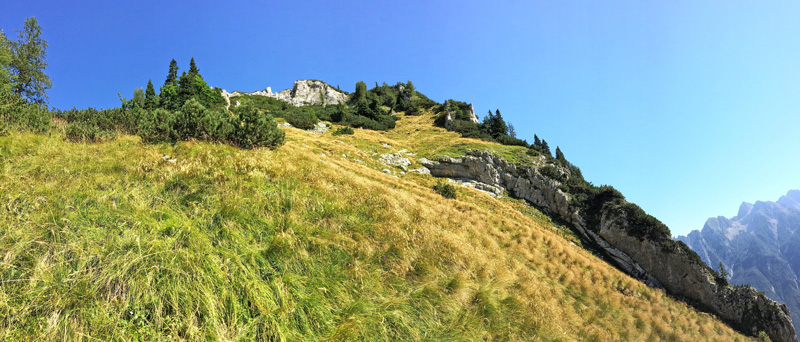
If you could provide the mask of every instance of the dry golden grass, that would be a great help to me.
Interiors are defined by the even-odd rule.
[[[628,341],[749,341],[715,319],[636,281],[567,240],[545,217],[517,201],[495,198],[461,186],[456,200],[445,199],[431,190],[435,178],[416,174],[387,175],[375,154],[406,149],[420,157],[449,153],[465,146],[502,150],[506,148],[433,128],[431,115],[404,117],[390,133],[359,130],[352,136],[315,135],[287,128],[286,144],[277,150],[242,151],[227,146],[190,142],[168,145],[143,145],[134,136],[95,145],[65,143],[61,139],[18,134],[0,139],[0,191],[6,214],[0,221],[0,267],[17,267],[0,281],[0,336],[9,339],[104,339],[321,340]],[[136,321],[125,314],[129,310],[147,310],[147,321]],[[98,293],[80,301],[75,297],[83,293]],[[173,302],[190,306],[174,312]],[[57,285],[65,281],[83,285],[70,287]]]

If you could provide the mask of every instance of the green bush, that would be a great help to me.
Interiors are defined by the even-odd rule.
[[[233,143],[243,148],[250,149],[257,147],[274,147],[283,144],[285,137],[285,133],[279,128],[271,115],[260,114],[256,108],[249,104],[245,104],[239,106],[234,109],[235,118],[233,136],[229,140]]]
[[[333,137],[334,136],[345,135],[350,135],[354,134],[354,132],[353,128],[349,127],[342,127],[332,132]]]
[[[88,121],[77,121],[69,124],[65,130],[66,139],[75,142],[97,142],[113,140],[116,136],[116,131],[112,130],[105,130],[99,127],[96,123]]]
[[[436,185],[433,186],[433,190],[441,195],[446,198],[453,199],[457,198],[455,187],[451,184],[439,180]]]
[[[288,110],[281,113],[281,114],[286,121],[294,127],[306,130],[313,129],[319,120],[317,118],[312,110],[302,110],[297,108],[293,108]]]

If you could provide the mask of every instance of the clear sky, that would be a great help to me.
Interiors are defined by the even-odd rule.
[[[11,37],[28,16],[36,16],[50,45],[48,52],[53,87],[49,92],[50,104],[59,108],[119,106],[117,92],[129,97],[151,77],[156,88],[163,83],[172,57],[184,71],[193,55],[206,82],[230,90],[288,89],[296,79],[320,79],[351,92],[357,81],[390,83],[411,80],[419,90],[438,102],[451,98],[474,103],[479,116],[496,108],[516,127],[519,137],[532,141],[534,132],[553,148],[560,146],[569,160],[581,168],[586,178],[595,184],[612,184],[628,198],[670,226],[675,236],[701,227],[709,216],[734,216],[741,201],[774,200],[800,184],[800,1],[241,1],[87,1],[63,2],[29,0],[4,2],[0,11],[0,27]]]

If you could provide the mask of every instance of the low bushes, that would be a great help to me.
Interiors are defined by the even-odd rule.
[[[441,195],[446,198],[453,199],[457,198],[455,187],[451,184],[439,180],[436,185],[433,186],[433,190]]]

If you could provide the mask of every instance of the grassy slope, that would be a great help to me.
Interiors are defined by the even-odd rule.
[[[396,178],[381,172],[376,154],[407,148],[419,157],[452,154],[471,146],[484,146],[515,157],[521,151],[463,138],[431,126],[432,116],[405,117],[391,133],[357,130],[354,136],[315,135],[287,128],[287,144],[276,150],[245,151],[222,145],[188,142],[175,145],[143,145],[134,136],[94,145],[67,143],[58,134],[51,137],[15,133],[0,140],[0,340],[170,340],[181,339],[202,340],[337,341],[344,340],[491,341],[544,340],[627,341],[749,340],[719,322],[637,282],[565,240],[543,215],[514,200],[498,200],[466,188],[458,188],[459,200],[446,200],[431,191],[434,178],[410,173]]]

